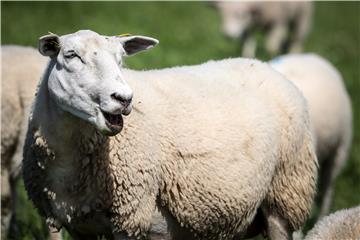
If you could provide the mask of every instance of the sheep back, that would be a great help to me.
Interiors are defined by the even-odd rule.
[[[252,220],[258,207],[265,197],[271,209],[275,208],[289,223],[294,229],[298,229],[309,215],[315,190],[317,171],[317,162],[311,137],[306,102],[296,87],[281,75],[275,72],[267,65],[254,60],[238,59],[229,59],[221,61],[209,62],[195,67],[178,67],[169,69],[140,72],[125,72],[131,86],[138,97],[134,99],[134,109],[139,113],[154,112],[163,112],[152,119],[147,114],[152,127],[159,134],[166,137],[166,141],[162,144],[169,152],[161,153],[165,158],[162,163],[163,180],[160,193],[163,203],[182,226],[190,228],[200,239],[220,235],[230,237],[238,230],[243,230]],[[129,116],[129,120],[138,115],[135,113]],[[224,220],[216,226],[219,218]],[[217,96],[212,99],[204,96]],[[218,110],[209,112],[209,108]],[[229,232],[221,232],[226,228]]]
[[[319,221],[310,232],[306,236],[305,240],[328,240],[349,239],[353,240],[360,239],[360,207],[349,208],[351,209],[340,210],[321,219]]]

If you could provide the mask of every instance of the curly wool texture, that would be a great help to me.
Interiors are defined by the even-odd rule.
[[[64,114],[62,131],[56,132],[57,122],[50,123],[46,120],[47,98],[46,79],[42,82],[29,129],[24,158],[24,177],[29,195],[43,215],[54,220],[79,236],[86,236],[99,234],[110,235],[112,231],[140,238],[148,232],[156,203],[162,212],[167,212],[179,225],[181,229],[189,231],[194,239],[229,239],[246,230],[264,199],[270,203],[269,211],[276,211],[295,229],[302,225],[310,211],[314,190],[317,162],[312,145],[305,101],[293,85],[265,64],[253,60],[230,59],[221,61],[212,61],[198,66],[178,67],[163,70],[141,71],[124,70],[125,77],[134,91],[134,111],[125,119],[124,130],[118,135],[110,138],[100,135],[93,127],[68,113]],[[51,160],[42,160],[47,164],[43,170],[37,165],[35,154],[49,158],[44,154],[35,152],[49,151],[36,145],[37,132],[45,139],[55,158]],[[56,198],[49,198],[44,188],[54,193]],[[66,190],[75,184],[76,191]],[[81,167],[85,161],[87,168]],[[82,174],[86,180],[80,181]],[[85,207],[87,214],[81,213]],[[58,136],[65,136],[60,141]]]
[[[354,240],[360,239],[360,206],[348,209],[340,210],[321,219],[307,235],[305,240],[337,240],[341,239]]]
[[[131,235],[141,236],[150,228],[151,220],[154,213],[156,188],[157,179],[154,179],[154,168],[150,163],[148,167],[142,162],[145,158],[136,158],[132,157],[131,161],[120,162],[120,150],[116,147],[122,144],[117,138],[112,138],[113,142],[96,131],[91,139],[81,138],[78,144],[74,146],[78,152],[77,161],[74,167],[76,174],[71,174],[71,178],[65,177],[55,178],[63,184],[63,188],[58,189],[53,186],[53,176],[47,176],[46,172],[57,159],[39,131],[31,133],[26,143],[29,148],[25,148],[25,158],[31,161],[24,161],[24,179],[29,196],[42,215],[47,218],[47,222],[53,227],[58,228],[64,226],[71,231],[80,228],[80,232],[91,232],[86,226],[83,230],[81,225],[96,217],[96,212],[110,216],[108,224],[112,224],[114,230],[120,232],[125,229]],[[93,200],[88,198],[90,193],[97,193]],[[111,229],[101,229],[103,233],[111,232]],[[66,202],[63,197],[64,192],[66,196]]]

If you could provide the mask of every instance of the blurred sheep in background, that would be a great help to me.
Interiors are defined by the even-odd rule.
[[[344,209],[337,211],[334,213],[321,219],[307,235],[305,239],[306,240],[355,240],[360,239],[360,206],[356,206],[349,209]]]
[[[266,33],[266,49],[271,55],[275,55],[282,51],[301,52],[303,43],[309,32],[312,15],[313,6],[311,2],[306,1],[300,2],[287,1],[279,2],[268,2],[252,1],[248,2],[236,1],[218,1],[214,4],[219,11],[222,19],[222,30],[225,35],[233,39],[242,39],[242,56],[251,58],[256,56],[256,31],[259,30]]]
[[[283,74],[301,90],[308,102],[311,126],[316,145],[316,153],[320,164],[318,197],[320,209],[320,218],[329,213],[333,197],[335,181],[347,161],[351,145],[353,132],[352,123],[352,110],[350,97],[346,90],[342,76],[336,68],[330,62],[316,54],[288,54],[274,59],[269,62],[271,66]]]
[[[17,197],[16,184],[20,177],[22,156],[23,148],[31,104],[35,95],[36,87],[39,81],[48,61],[46,58],[39,54],[37,50],[31,47],[27,47],[11,45],[1,46],[1,51],[2,71],[1,76],[2,82],[1,86],[2,90],[1,103],[1,217],[1,233],[2,239],[18,239],[18,232],[15,217]],[[51,233],[49,239],[53,240],[57,240],[61,239],[61,233]]]

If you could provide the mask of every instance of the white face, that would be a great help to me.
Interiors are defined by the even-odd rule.
[[[241,38],[244,33],[250,26],[252,18],[251,13],[252,3],[248,2],[228,1],[224,1],[220,2],[217,2],[216,5],[220,12],[220,15],[222,19],[222,30],[226,36],[236,39],[237,38]]]
[[[139,51],[147,49],[156,45],[158,41],[151,38],[138,36],[122,37],[115,36],[113,37],[103,36],[91,31],[86,30],[59,37],[55,35],[48,35],[40,38],[39,45],[39,50],[43,55],[50,56],[52,61],[49,66],[48,87],[50,95],[61,108],[84,120],[89,122],[104,134],[109,135],[114,135],[120,132],[123,126],[123,120],[122,115],[127,115],[131,112],[132,106],[131,102],[133,93],[123,76],[121,67],[122,57],[127,55],[131,55]]]

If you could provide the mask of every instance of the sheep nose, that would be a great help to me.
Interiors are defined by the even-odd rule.
[[[132,100],[132,95],[123,95],[119,93],[115,92],[110,95],[112,99],[113,99],[118,102],[122,104],[124,108],[127,108],[130,104]]]

